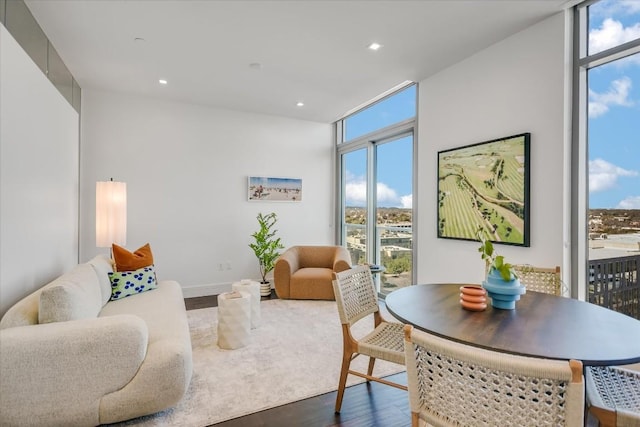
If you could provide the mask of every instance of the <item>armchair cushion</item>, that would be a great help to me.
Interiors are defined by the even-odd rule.
[[[351,268],[350,255],[346,248],[339,246],[293,246],[285,251],[278,259],[275,264],[274,273],[275,290],[279,298],[304,299],[318,299],[331,300],[335,299],[333,291],[332,280],[333,272],[339,272]]]

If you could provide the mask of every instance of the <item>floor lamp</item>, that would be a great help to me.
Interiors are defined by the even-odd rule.
[[[96,247],[112,247],[113,243],[122,246],[126,246],[127,209],[126,182],[117,182],[112,179],[109,181],[96,183]]]

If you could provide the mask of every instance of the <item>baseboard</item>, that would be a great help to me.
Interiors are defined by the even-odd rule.
[[[214,295],[218,295],[225,292],[230,292],[232,289],[232,283],[217,283],[215,284],[206,284],[186,286],[182,286],[183,294],[185,298],[192,298],[197,297]]]
[[[230,292],[232,289],[232,283],[217,283],[213,284],[208,284],[192,285],[182,286],[182,289],[184,298],[192,298],[197,297],[214,295],[218,295],[225,292]],[[271,289],[275,289],[272,278],[271,281]]]

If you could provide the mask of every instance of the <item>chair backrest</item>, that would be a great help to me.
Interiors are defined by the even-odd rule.
[[[553,268],[548,268],[536,267],[528,265],[514,265],[513,267],[521,283],[525,286],[527,290],[562,296],[563,291],[559,265]]]
[[[565,426],[582,426],[584,402],[584,386],[581,362],[540,359],[501,353],[467,345],[438,337],[415,329],[408,324],[405,328],[405,347],[409,396],[412,414],[432,425],[507,426],[542,425]]]
[[[628,369],[622,366],[593,366],[585,368],[585,377],[587,400],[592,406],[614,415],[617,425],[631,426],[640,424],[640,372]],[[600,417],[596,415],[602,424],[608,425]]]
[[[377,293],[369,267],[361,265],[338,273],[334,273],[333,287],[339,313],[342,324],[347,324],[351,326],[359,320],[379,310]]]
[[[295,246],[290,249],[295,250],[298,258],[300,268],[315,267],[332,268],[336,253],[340,247],[331,245],[323,246],[314,246]]]

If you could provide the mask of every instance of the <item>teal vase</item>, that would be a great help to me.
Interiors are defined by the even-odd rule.
[[[526,290],[525,286],[521,284],[519,280],[512,273],[511,280],[504,280],[502,276],[498,270],[491,268],[487,277],[482,286],[487,290],[487,294],[491,299],[491,303],[493,307],[501,309],[515,309],[515,303],[519,300],[521,295],[525,294]]]

